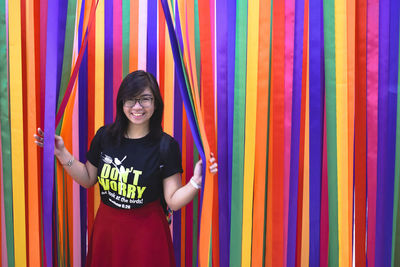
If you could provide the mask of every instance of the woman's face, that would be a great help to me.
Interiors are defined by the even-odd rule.
[[[123,106],[123,110],[125,115],[132,124],[137,125],[149,125],[151,116],[153,115],[155,107],[154,106],[154,97],[150,88],[146,88],[140,95],[134,98],[125,100]]]

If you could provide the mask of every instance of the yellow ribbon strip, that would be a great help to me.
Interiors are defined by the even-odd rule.
[[[350,258],[350,246],[348,238],[349,234],[349,203],[348,196],[349,192],[348,179],[348,150],[348,111],[347,102],[348,98],[347,77],[347,23],[346,19],[347,8],[345,0],[335,0],[335,44],[336,66],[336,98],[337,138],[337,157],[338,179],[338,213],[339,251],[339,267],[348,266]]]
[[[242,242],[242,266],[250,266],[251,262],[252,227],[253,201],[254,170],[255,154],[256,126],[257,101],[258,71],[258,48],[259,44],[258,40],[259,34],[259,0],[250,0],[248,3],[248,12],[247,57],[246,97],[245,147],[244,168],[243,207],[243,219]]]
[[[26,246],[25,197],[25,184],[24,161],[23,107],[22,82],[22,66],[21,31],[21,1],[9,1],[9,24],[10,28],[9,33],[9,55],[10,95],[11,136],[12,162],[13,209],[14,229],[14,240],[15,262],[16,266],[27,266]]]
[[[105,36],[104,21],[104,16],[105,12],[104,5],[104,1],[100,1],[97,7],[96,16],[95,41],[95,108],[94,129],[95,131],[103,125],[104,125],[104,40]],[[95,185],[94,192],[94,214],[96,214],[100,203],[100,198],[99,187]]]

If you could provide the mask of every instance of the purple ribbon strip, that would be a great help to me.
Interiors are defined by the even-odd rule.
[[[219,206],[219,224],[220,258],[220,266],[229,266],[229,260],[230,254],[229,250],[230,238],[229,187],[228,164],[228,154],[226,149],[228,146],[228,84],[228,50],[226,49],[228,45],[228,25],[227,0],[220,0],[216,2],[216,9],[217,45],[217,81],[218,121],[218,132],[218,150],[219,172],[218,176]]]
[[[300,132],[302,85],[303,48],[304,22],[304,0],[300,0],[295,2],[295,21],[294,44],[293,75],[292,107],[291,151],[290,160],[291,163],[290,168],[289,204],[288,225],[287,257],[287,266],[295,266],[296,260],[297,215],[298,182],[299,174],[299,164]]]
[[[113,98],[113,74],[112,76],[113,70],[113,1],[109,0],[105,2],[105,36],[104,45],[105,45],[104,54],[105,58],[104,59],[104,80],[104,104],[105,108],[104,112],[105,124],[111,124],[113,121],[113,105],[114,107]]]
[[[52,238],[53,198],[54,176],[54,140],[55,124],[57,81],[57,57],[58,53],[57,49],[58,45],[59,17],[59,0],[48,1],[47,24],[47,36],[51,36],[54,38],[47,38],[46,43],[46,65],[45,88],[45,96],[44,141],[45,145],[43,151],[43,181],[42,185],[43,199],[43,226],[44,236],[45,258],[45,266],[53,266],[52,255],[53,242]]]
[[[324,99],[323,68],[323,35],[322,31],[323,25],[323,20],[322,1],[318,0],[311,0],[310,3],[310,26],[310,72],[314,76],[310,81],[310,99],[309,103],[310,133],[310,158],[309,162],[310,166],[310,219],[310,266],[319,266],[320,262],[320,231],[321,209],[321,192],[322,170],[323,129],[323,103]]]
[[[147,15],[147,57],[146,62],[147,66],[146,67],[147,71],[151,73],[157,78],[157,22],[158,24],[157,15],[157,0],[148,0]]]
[[[388,199],[386,189],[388,182],[388,170],[385,170],[387,158],[387,128],[388,116],[387,112],[388,102],[388,89],[389,57],[389,0],[381,0],[379,6],[379,64],[378,97],[378,143],[377,196],[376,232],[375,263],[376,266],[390,266],[391,260],[391,236],[386,238],[385,229],[386,221],[392,222],[392,216],[388,217],[384,216],[389,214]],[[390,246],[388,247],[385,239],[390,240]],[[393,205],[390,211],[391,213],[393,210]],[[390,226],[390,232],[392,229]]]
[[[394,184],[395,148],[396,120],[396,115],[395,111],[397,106],[398,53],[399,41],[399,5],[398,1],[393,1],[381,0],[379,10],[379,64],[378,119],[378,168],[377,197],[376,248],[375,266],[390,266],[391,262],[392,248],[392,239]]]
[[[88,124],[87,120],[88,114],[88,109],[87,105],[88,97],[88,76],[88,54],[86,49],[83,53],[82,61],[80,66],[78,83],[79,87],[78,93],[79,93],[78,103],[79,107],[79,160],[85,163],[86,159],[87,144],[88,134]],[[87,220],[87,191],[84,187],[80,187],[80,213],[81,219],[80,223],[81,235],[81,244],[86,244]],[[83,22],[84,6],[85,1],[82,2],[81,14],[79,23],[78,34],[79,40],[83,39],[82,38],[83,30]],[[86,259],[86,246],[81,246],[81,258],[82,266],[84,266]],[[84,47],[79,46],[79,50]],[[88,233],[89,235],[92,233]]]

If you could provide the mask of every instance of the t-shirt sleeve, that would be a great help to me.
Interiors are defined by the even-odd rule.
[[[176,140],[172,139],[169,146],[168,150],[167,157],[165,160],[164,166],[162,174],[162,178],[166,178],[177,173],[183,173],[181,155],[180,149],[179,145]]]
[[[96,134],[92,140],[91,143],[89,151],[86,153],[86,157],[88,161],[96,167],[98,167],[99,159],[100,159],[101,147],[101,141],[104,131],[105,127],[103,125],[96,133]]]

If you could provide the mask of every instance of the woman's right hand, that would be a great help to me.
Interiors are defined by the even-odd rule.
[[[57,156],[61,155],[61,154],[65,149],[64,141],[63,140],[61,136],[57,135],[55,135],[54,154]],[[41,128],[38,128],[38,134],[34,134],[34,138],[36,139],[35,143],[40,147],[43,147],[44,143],[44,133]]]

